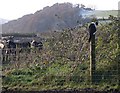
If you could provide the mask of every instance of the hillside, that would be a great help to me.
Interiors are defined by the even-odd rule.
[[[18,19],[7,22],[9,23],[3,24],[2,30],[3,32],[1,33],[25,33],[42,32],[58,30],[61,30],[65,28],[73,28],[79,25],[79,24],[83,24],[90,21],[90,20],[89,16],[94,17],[92,16],[100,18],[107,17],[110,15],[114,15],[115,16],[117,15],[117,11],[112,10],[110,11],[103,11],[93,10],[90,8],[84,8],[79,6],[74,6],[70,3],[63,3],[59,4],[57,3],[50,7],[49,6],[45,7],[41,10],[38,11],[33,14],[24,15],[24,16]]]
[[[60,29],[71,27],[71,28],[76,26],[77,24],[78,26],[78,22],[82,20],[83,24],[84,22],[81,18],[81,16],[79,16],[79,9],[81,8],[77,7],[72,7],[74,6],[70,3],[65,3],[59,4],[57,3],[52,6],[50,8],[49,6],[45,7],[41,10],[38,11],[33,14],[29,14],[22,17],[16,20],[11,21],[3,25],[3,33],[11,33],[15,32],[22,33],[37,32],[41,32],[53,30],[62,30]]]

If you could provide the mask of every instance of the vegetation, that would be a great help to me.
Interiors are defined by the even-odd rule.
[[[48,90],[59,89],[57,90],[75,89],[79,90],[81,89],[92,88],[96,90],[111,90],[119,89],[118,86],[118,65],[117,61],[118,49],[119,48],[118,43],[118,36],[117,32],[118,30],[117,23],[118,25],[117,18],[110,16],[110,18],[112,21],[111,23],[107,23],[103,25],[99,25],[98,28],[96,36],[96,68],[95,75],[96,73],[95,83],[91,85],[89,76],[89,53],[88,32],[85,26],[81,27],[82,28],[69,29],[65,29],[61,32],[54,32],[50,37],[45,39],[44,45],[44,49],[40,52],[36,52],[34,51],[30,54],[26,56],[21,57],[21,59],[16,61],[14,65],[12,62],[8,62],[7,64],[3,64],[3,91],[4,89],[11,90],[17,90],[28,91],[32,90],[33,91]],[[22,58],[26,57],[26,59]]]

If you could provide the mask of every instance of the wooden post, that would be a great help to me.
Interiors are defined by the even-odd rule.
[[[120,0],[118,3],[118,53],[117,57],[118,67],[118,87],[120,90]]]
[[[118,50],[117,60],[118,64],[118,86],[120,90],[120,1],[118,4],[119,7],[118,12],[118,47],[119,45]]]
[[[91,37],[90,48],[90,79],[91,83],[93,83],[95,79],[95,68],[96,70],[95,65],[95,35],[93,35],[92,39]]]
[[[119,89],[120,87],[120,30],[119,28],[118,35],[118,44],[119,46],[117,59],[118,65],[118,79]]]

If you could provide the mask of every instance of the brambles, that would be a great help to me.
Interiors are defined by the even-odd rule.
[[[64,89],[64,88],[68,89],[77,88],[77,89],[89,87],[91,88],[95,88],[99,90],[102,89],[106,89],[115,88],[117,85],[118,76],[117,78],[118,65],[116,59],[117,58],[118,50],[117,26],[116,22],[113,22],[110,24],[99,25],[97,29],[98,29],[96,35],[96,69],[96,84],[94,85],[90,85],[89,78],[89,50],[88,35],[87,30],[84,26],[78,29],[65,29],[61,32],[54,32],[47,37],[43,44],[44,46],[43,50],[40,51],[42,52],[37,52],[37,51],[30,54],[23,54],[19,55],[19,56],[21,60],[17,61],[19,66],[19,68],[15,68],[12,66],[15,64],[11,64],[3,65],[3,71],[6,72],[9,70],[9,74],[5,73],[5,77],[7,77],[8,78],[3,78],[3,86],[7,86],[10,88],[17,85],[17,86],[21,86],[24,90],[27,88],[33,90],[31,89],[37,90],[42,89],[40,90],[55,89]],[[15,69],[15,71],[10,70]],[[7,82],[11,82],[9,83],[7,85]],[[31,86],[33,86],[34,84],[35,88]],[[21,70],[19,69],[24,68]],[[17,75],[14,74],[17,73]]]

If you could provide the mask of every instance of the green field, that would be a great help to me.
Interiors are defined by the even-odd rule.
[[[101,18],[105,18],[110,16],[109,15],[117,16],[118,15],[118,11],[116,10],[107,10],[109,11],[105,10],[104,11],[100,10],[96,10],[95,13],[96,16]]]

